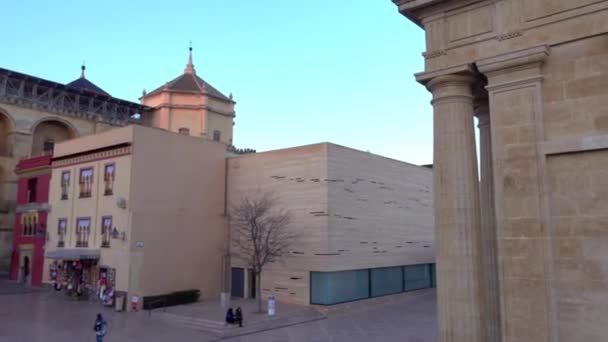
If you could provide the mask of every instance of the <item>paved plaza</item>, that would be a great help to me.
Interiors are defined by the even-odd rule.
[[[149,342],[172,341],[218,341],[218,337],[202,332],[176,326],[155,318],[155,311],[150,317],[147,312],[131,313],[118,313],[92,302],[76,302],[66,300],[61,294],[49,291],[19,291],[19,285],[0,279],[0,342],[32,342],[37,341],[54,342],[77,341],[94,341],[93,324],[96,313],[101,312],[107,318],[110,328],[105,341],[145,341]],[[436,300],[434,290],[423,290],[405,294],[387,304],[374,306],[367,308],[358,305],[356,309],[330,314],[326,319],[220,340],[235,342],[314,341],[393,341],[426,342],[437,341]]]

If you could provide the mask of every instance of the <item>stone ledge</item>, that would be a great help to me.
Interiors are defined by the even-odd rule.
[[[553,141],[549,141],[541,143],[541,150],[546,155],[552,155],[559,154],[581,152],[608,149],[608,134],[604,135],[600,135],[580,137],[565,138]]]
[[[534,63],[539,63],[545,60],[548,55],[549,57],[549,46],[545,45],[540,45],[535,47],[515,51],[497,55],[492,57],[481,59],[476,62],[476,65],[479,71],[483,73],[488,73]]]

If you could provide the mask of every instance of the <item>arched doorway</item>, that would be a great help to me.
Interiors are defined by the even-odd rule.
[[[62,121],[50,119],[52,120],[46,120],[41,122],[36,125],[33,131],[32,156],[39,156],[52,154],[54,144],[77,137],[74,129]]]
[[[23,259],[23,282],[26,283],[28,282],[30,273],[30,269],[31,269],[29,256],[24,256]]]

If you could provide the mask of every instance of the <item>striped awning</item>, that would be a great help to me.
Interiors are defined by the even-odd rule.
[[[100,255],[100,249],[78,248],[60,248],[62,249],[48,250],[45,253],[45,257],[50,259],[73,260],[99,259]]]

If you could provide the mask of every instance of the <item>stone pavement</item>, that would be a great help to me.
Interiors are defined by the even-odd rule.
[[[191,329],[180,328],[155,319],[144,312],[136,313],[121,313],[102,307],[98,303],[69,301],[56,292],[44,291],[0,294],[0,342],[37,342],[94,341],[93,322],[97,313],[101,312],[109,323],[109,333],[104,342],[116,341],[133,342],[137,341],[160,342],[217,341],[218,337]],[[385,305],[333,315],[326,319],[232,338],[218,338],[225,341],[238,342],[321,341],[341,342],[374,341],[437,342],[436,303],[434,290],[423,290],[409,293],[398,300]],[[7,282],[0,280],[0,288],[7,288]]]
[[[253,333],[325,319],[326,315],[322,313],[314,307],[302,305],[278,304],[275,315],[271,316],[267,315],[267,306],[263,307],[264,313],[257,313],[257,302],[253,299],[233,299],[229,305],[234,309],[240,307],[243,313],[244,321],[242,327],[225,324],[225,316],[227,308],[222,307],[220,301],[207,300],[207,301],[184,305],[176,306],[154,311],[153,318],[179,326],[211,333],[219,337],[234,336]]]

